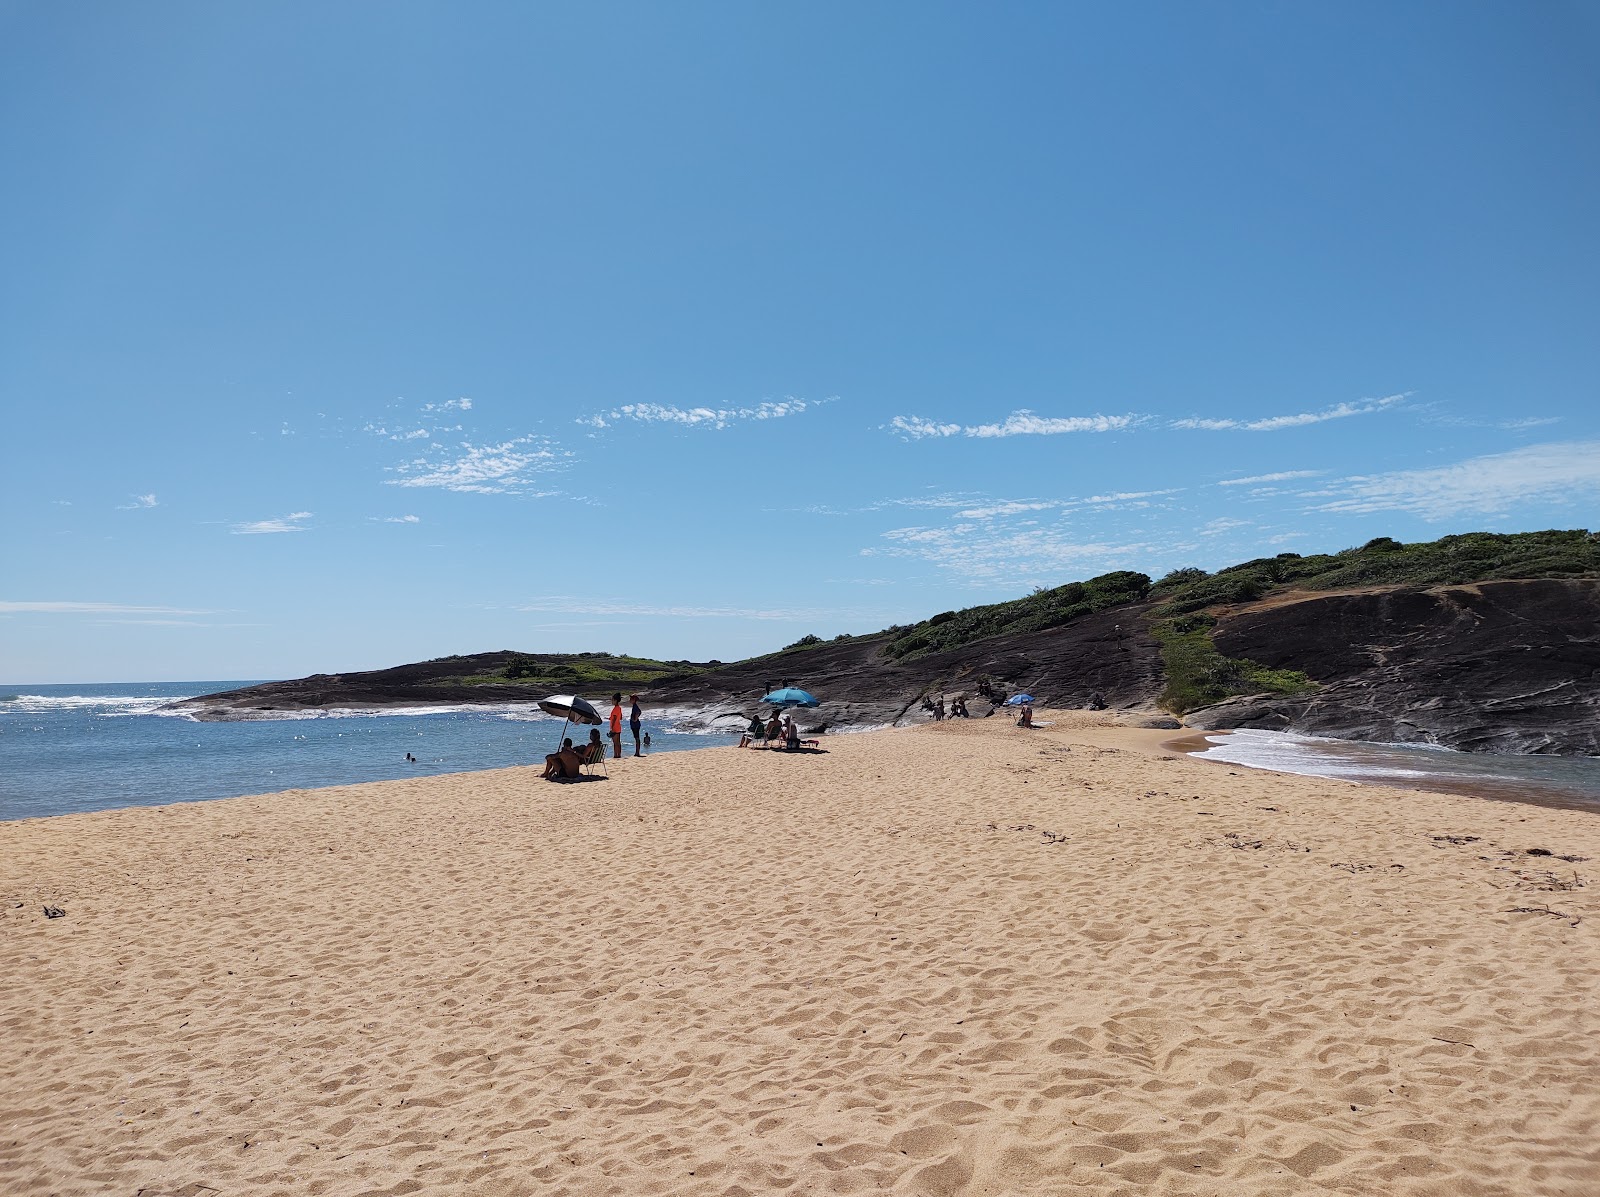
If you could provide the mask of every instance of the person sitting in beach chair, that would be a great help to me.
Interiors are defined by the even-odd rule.
[[[738,746],[742,748],[751,747],[763,742],[766,737],[766,726],[757,712],[752,718],[746,730],[742,735]]]
[[[581,755],[581,765],[588,768],[590,777],[594,775],[595,766],[599,766],[604,775],[608,776],[605,763],[606,751],[598,728],[591,728],[590,738]]]
[[[582,758],[574,748],[571,738],[566,738],[560,750],[546,756],[546,765],[542,776],[548,780],[562,780],[579,778],[581,771]]]
[[[765,728],[765,735],[767,746],[771,747],[781,741],[783,732],[782,725],[778,712],[774,710]]]

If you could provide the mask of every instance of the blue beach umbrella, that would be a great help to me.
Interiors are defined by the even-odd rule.
[[[1031,704],[1035,701],[1032,695],[1025,693],[1014,695],[1007,699],[1005,705],[1018,706],[1027,704]]]
[[[785,687],[767,694],[760,699],[761,703],[781,707],[817,707],[819,703],[817,699],[804,690],[792,687]]]

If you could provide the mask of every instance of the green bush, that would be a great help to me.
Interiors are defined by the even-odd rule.
[[[1266,693],[1297,694],[1316,690],[1316,684],[1302,672],[1286,670],[1272,670],[1246,658],[1229,658],[1218,652],[1209,633],[1216,620],[1203,614],[1182,616],[1154,623],[1151,629],[1161,647],[1167,683],[1158,703],[1165,709],[1179,715],[1239,695]]]

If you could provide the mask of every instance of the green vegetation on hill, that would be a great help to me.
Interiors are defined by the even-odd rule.
[[[1298,671],[1269,670],[1248,659],[1228,658],[1215,649],[1209,630],[1217,622],[1203,608],[1253,601],[1276,589],[1334,590],[1360,586],[1464,584],[1489,580],[1588,576],[1600,573],[1600,538],[1583,530],[1513,534],[1472,533],[1445,537],[1435,541],[1407,544],[1379,536],[1358,548],[1306,557],[1291,553],[1250,561],[1210,574],[1198,569],[1174,570],[1155,585],[1151,596],[1164,599],[1150,628],[1161,645],[1167,683],[1159,702],[1165,709],[1181,714],[1239,695],[1268,693],[1295,694],[1315,689],[1315,683]]]
[[[1299,671],[1269,669],[1249,659],[1228,657],[1217,651],[1210,634],[1216,618],[1204,613],[1194,613],[1154,622],[1150,629],[1161,645],[1167,683],[1158,701],[1162,708],[1180,715],[1237,695],[1270,693],[1299,694],[1316,690],[1316,683]]]
[[[1001,603],[944,612],[916,624],[887,629],[895,635],[883,651],[894,659],[916,658],[1000,634],[1036,631],[1060,626],[1093,612],[1142,600],[1150,590],[1151,580],[1147,575],[1129,571],[1116,571],[1084,581],[1038,590],[1022,598]]]
[[[1010,601],[944,612],[917,623],[887,627],[886,656],[904,661],[963,646],[989,637],[1059,627],[1091,613],[1152,598],[1161,601],[1155,615],[1168,619],[1214,606],[1253,601],[1280,587],[1327,590],[1359,586],[1461,584],[1495,579],[1600,576],[1600,534],[1581,529],[1508,534],[1468,533],[1407,545],[1385,536],[1337,553],[1305,556],[1291,552],[1255,559],[1211,573],[1194,567],[1174,570],[1153,584],[1146,574],[1123,570],[1047,589]],[[1179,694],[1210,694],[1230,686],[1228,693],[1262,692],[1236,688],[1260,683],[1268,672],[1246,662],[1224,668],[1220,654],[1202,664],[1192,651],[1176,647],[1195,644],[1194,636],[1210,637],[1202,630],[1173,631],[1156,632],[1172,653],[1185,658]],[[769,657],[807,651],[824,644],[863,637],[837,636],[831,642],[813,634],[802,638]],[[1289,677],[1279,680],[1280,687],[1301,685]]]
[[[1161,614],[1173,616],[1215,605],[1254,601],[1275,588],[1290,586],[1317,591],[1361,586],[1463,584],[1488,580],[1591,576],[1600,574],[1600,536],[1581,529],[1508,534],[1475,533],[1447,536],[1435,541],[1404,544],[1384,536],[1338,553],[1307,556],[1291,553],[1252,560],[1210,574],[1198,569],[1177,569],[1156,583],[1151,596],[1162,599]]]
[[[609,690],[636,691],[669,681],[681,679],[702,671],[702,667],[687,661],[664,661],[598,652],[587,652],[579,654],[534,654],[514,656],[501,670],[440,680],[465,685],[501,685],[512,684],[546,689],[554,692],[591,693]]]

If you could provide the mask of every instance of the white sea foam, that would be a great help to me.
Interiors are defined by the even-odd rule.
[[[1261,769],[1358,782],[1424,782],[1440,779],[1530,785],[1559,785],[1592,793],[1594,771],[1590,758],[1562,758],[1469,753],[1434,744],[1362,742],[1275,731],[1240,729],[1231,732],[1207,734],[1210,747],[1193,755],[1207,759]]]
[[[182,696],[114,696],[68,695],[49,696],[29,694],[17,694],[0,701],[0,710],[38,714],[69,711],[86,711],[107,717],[155,714],[168,714],[161,709],[174,702],[185,701]]]
[[[206,715],[217,722],[245,722],[437,716],[466,714],[492,717],[516,721],[549,721],[554,719],[531,704],[469,704],[354,707],[303,708],[285,710],[266,710],[251,708],[216,708],[203,704],[188,706],[177,712],[192,717],[197,714]]]

